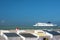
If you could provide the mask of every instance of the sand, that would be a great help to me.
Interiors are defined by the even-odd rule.
[[[17,33],[17,31],[15,30],[0,30],[0,40],[7,40],[2,36],[1,35],[1,31],[8,31],[12,33]],[[34,31],[32,30],[26,30],[24,31],[32,33]]]
[[[5,38],[0,35],[0,40],[5,40]]]
[[[0,32],[0,40],[4,40],[6,39],[2,36],[1,35],[1,29]],[[12,32],[16,33],[16,30],[2,30],[4,31],[8,31],[14,33]],[[35,31],[33,30],[24,30],[27,32],[33,33]],[[55,31],[57,31],[56,29]],[[60,32],[60,29],[59,30]]]
[[[2,36],[1,35],[1,31],[7,31],[12,32],[16,32],[16,30],[0,30],[0,40],[4,40],[6,39]]]

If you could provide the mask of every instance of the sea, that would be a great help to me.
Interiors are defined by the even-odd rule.
[[[60,29],[60,26],[0,26],[0,30],[9,30],[18,28],[23,30],[30,29]]]

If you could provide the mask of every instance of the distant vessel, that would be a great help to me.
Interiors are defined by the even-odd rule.
[[[32,26],[58,26],[55,24],[50,23],[52,22],[45,23],[41,23],[39,22],[34,25]]]

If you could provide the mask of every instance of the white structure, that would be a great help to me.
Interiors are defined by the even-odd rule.
[[[34,30],[34,33],[43,33],[45,31],[41,30]]]
[[[27,32],[24,30],[17,30],[16,34],[17,32],[17,34]]]
[[[48,23],[36,23],[36,24],[32,26],[58,26],[56,24]]]
[[[38,40],[50,40],[50,36],[46,34],[43,30],[35,30],[34,36],[35,35],[39,36],[38,37]]]
[[[29,33],[21,33],[19,34],[22,39],[23,40],[39,40],[36,38],[38,37],[34,35]]]
[[[3,35],[3,33],[10,33],[10,31],[6,30],[1,30],[1,35]]]
[[[5,39],[6,40],[20,40],[20,36],[15,33],[4,33],[3,36]]]
[[[46,31],[46,33],[50,35],[50,40],[60,40],[60,33],[59,33],[55,31]]]

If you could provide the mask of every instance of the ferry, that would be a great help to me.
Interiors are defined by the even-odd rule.
[[[47,23],[43,23],[39,22],[34,25],[32,26],[57,26],[57,25],[49,22]]]

